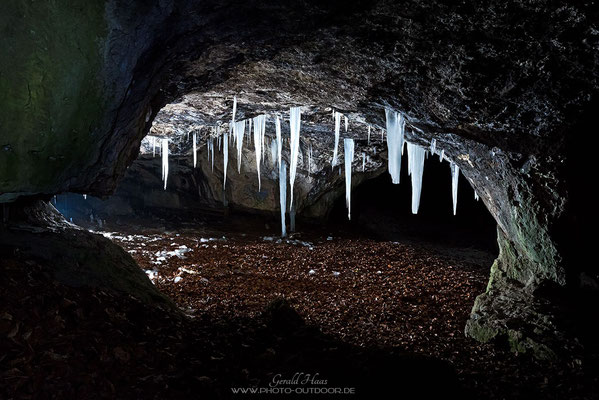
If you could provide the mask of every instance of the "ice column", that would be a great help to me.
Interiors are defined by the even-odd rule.
[[[351,185],[352,165],[354,157],[354,139],[344,139],[344,150],[345,172],[346,196],[346,203],[348,211],[348,219],[351,220]]]
[[[299,149],[300,127],[301,121],[301,107],[292,107],[290,110],[290,134],[291,138],[290,143],[291,152],[290,169],[290,205],[293,205],[293,197],[294,199],[293,191],[296,174],[297,165],[298,161]]]
[[[404,139],[404,132],[405,122],[400,114],[390,109],[386,109],[387,144],[388,150],[388,170],[392,178],[392,184],[399,184],[400,182],[401,156]]]
[[[424,162],[425,158],[425,150],[424,148],[408,142],[407,144],[408,158],[408,172],[411,177],[412,189],[412,213],[417,214],[418,212],[421,194]]]

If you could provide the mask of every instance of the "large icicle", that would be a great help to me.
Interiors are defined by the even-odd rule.
[[[286,182],[287,176],[287,171],[286,164],[283,160],[279,166],[279,178],[280,200],[280,207],[281,221],[282,237],[286,237],[287,234],[286,229],[285,215],[286,213],[286,200],[287,180]]]
[[[223,190],[226,186],[227,167],[228,165],[228,134],[225,132],[223,135],[223,144],[222,142],[223,148]]]
[[[163,138],[162,141],[162,178],[164,182],[164,191],[165,189],[166,191],[169,168],[168,161],[169,150],[168,143],[168,138]]]
[[[275,124],[276,130],[277,147],[278,155],[278,164],[280,167],[282,160],[282,153],[283,145],[281,129],[281,125],[279,116],[277,114],[276,119],[276,126]]]
[[[245,132],[246,123],[244,119],[243,121],[235,122],[233,130],[236,143],[237,154],[238,172],[240,173],[242,157],[243,140]]]
[[[365,170],[366,156],[366,155],[363,151],[362,156],[362,172],[366,171]]]
[[[233,105],[232,122],[235,122],[236,116],[237,104],[237,100],[235,95],[234,98]]]
[[[346,196],[346,203],[348,211],[348,219],[351,220],[351,185],[352,169],[352,165],[354,158],[354,140],[345,138],[344,141],[344,150],[345,172]]]
[[[193,137],[193,165],[195,169],[197,165],[197,135],[195,131],[194,130]]]
[[[290,134],[291,138],[290,145],[291,150],[290,171],[290,205],[293,205],[293,200],[294,196],[293,191],[296,174],[297,165],[298,161],[299,149],[300,129],[301,119],[301,107],[291,107],[290,110]]]
[[[423,171],[425,156],[425,150],[424,148],[411,143],[407,142],[408,160],[408,172],[411,177],[412,189],[412,213],[417,214],[418,212],[422,187]]]
[[[341,113],[337,112],[336,111],[334,115],[335,129],[335,140],[333,156],[332,163],[332,168],[334,168],[338,163],[338,149],[339,145],[340,129],[341,117]]]
[[[453,210],[453,214],[456,215],[457,207],[458,184],[459,178],[459,167],[455,164],[452,161],[450,164],[452,180],[452,190]]]
[[[404,128],[405,124],[401,114],[390,109],[386,109],[387,144],[388,150],[388,171],[392,178],[392,184],[400,184],[401,157],[404,139]]]
[[[263,142],[263,134],[265,126],[265,115],[260,115],[253,118],[253,123],[254,129],[253,131],[256,160],[256,167],[258,176],[259,190],[261,189],[261,185],[260,166],[262,158]]]
[[[348,130],[348,122],[349,124],[348,117],[346,116],[344,116],[345,130],[346,133]]]
[[[371,127],[369,124],[368,129],[368,145],[370,145],[371,128]]]

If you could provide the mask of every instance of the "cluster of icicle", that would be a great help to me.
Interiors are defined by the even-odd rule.
[[[400,180],[401,159],[405,143],[407,148],[408,156],[408,174],[411,178],[412,190],[412,201],[411,205],[412,213],[417,214],[419,207],[422,188],[424,163],[428,153],[426,148],[408,142],[404,140],[405,120],[401,114],[386,108],[387,143],[388,151],[388,170],[392,178],[393,184],[398,184]],[[458,166],[453,162],[449,160],[450,164],[452,187],[453,214],[456,215],[457,207],[459,174],[460,170]],[[444,150],[438,151],[436,144],[436,139],[432,138],[430,148],[430,154],[438,154],[440,161],[446,160]],[[476,200],[480,199],[476,191],[474,194]]]
[[[402,157],[405,147],[407,147],[408,162],[408,174],[411,178],[412,190],[411,210],[414,215],[418,213],[422,189],[424,162],[428,154],[427,148],[405,141],[405,118],[399,113],[386,108],[385,112],[386,120],[388,158],[388,171],[394,184],[400,183]],[[236,121],[237,100],[235,96],[233,103],[233,111],[228,134],[220,134],[219,127],[213,127],[213,135],[209,135],[207,142],[208,159],[214,171],[214,158],[215,138],[223,154],[223,191],[226,185],[228,162],[229,140],[234,142],[237,153],[237,171],[241,172],[243,144],[247,126],[248,142],[252,137],[252,128],[259,191],[261,188],[261,164],[264,160],[266,152],[265,135],[267,115],[261,115],[246,120]],[[300,144],[301,107],[292,107],[289,112],[290,142],[289,166],[282,158],[283,142],[281,132],[281,120],[279,116],[275,116],[276,141],[270,143],[270,160],[273,166],[278,165],[280,198],[281,230],[283,238],[287,234],[285,218],[287,207],[287,197],[290,198],[289,206],[293,230],[294,199],[293,190],[296,179]],[[348,219],[351,219],[351,181],[355,150],[355,141],[349,137],[343,140],[344,148],[344,166]],[[345,132],[347,132],[349,123],[348,117],[333,109],[334,133],[334,146],[331,164],[332,169],[338,165],[338,149],[340,141],[341,117],[344,117]],[[168,138],[163,138],[159,147],[162,157],[162,178],[166,191],[168,176]],[[459,177],[459,167],[450,161],[452,184],[453,214],[457,212],[457,193]],[[438,152],[435,139],[431,139],[430,154],[437,154],[442,162],[445,158],[444,151]],[[197,167],[197,131],[192,135],[193,147],[193,166]],[[312,147],[310,143],[308,154],[308,172],[311,173],[312,157]],[[151,137],[152,153],[156,155],[157,138]],[[362,152],[362,172],[365,171],[366,153]],[[287,176],[289,176],[290,196],[287,195]],[[371,126],[368,126],[368,145],[371,138]],[[385,131],[381,129],[381,139],[384,140]],[[475,191],[475,197],[478,201],[478,195]]]

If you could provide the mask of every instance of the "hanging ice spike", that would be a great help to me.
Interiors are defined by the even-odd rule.
[[[354,139],[344,139],[344,149],[345,173],[346,195],[346,203],[348,211],[348,219],[351,220],[351,183],[352,169],[352,165],[354,158]]]
[[[253,119],[253,123],[254,129],[253,131],[256,160],[256,167],[258,176],[259,190],[261,190],[261,179],[260,166],[262,159],[262,153],[264,146],[263,142],[264,138],[265,123],[266,117],[265,115],[259,115]]]
[[[408,161],[408,172],[411,177],[412,189],[412,213],[417,214],[418,212],[421,194],[424,162],[425,158],[425,149],[421,147],[408,142],[407,141]]]
[[[388,171],[392,178],[392,184],[399,184],[400,180],[401,160],[402,150],[404,143],[404,132],[405,122],[403,118],[399,113],[389,109],[386,109],[387,144],[388,150]]]
[[[166,190],[167,186],[167,182],[169,169],[168,160],[169,151],[168,142],[168,138],[164,138],[163,140],[162,138],[162,178],[164,182],[164,190]]]
[[[246,123],[244,119],[243,121],[235,122],[233,126],[233,136],[235,139],[236,147],[237,151],[237,155],[238,173],[240,173],[242,157],[243,141],[245,131]]]
[[[456,215],[457,207],[458,186],[459,178],[459,167],[451,161],[450,165],[452,180],[452,190],[453,210],[453,214]]]
[[[197,135],[195,131],[194,130],[193,137],[193,165],[195,169],[197,165]]]

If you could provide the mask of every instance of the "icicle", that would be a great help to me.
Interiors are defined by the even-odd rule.
[[[285,219],[286,209],[286,205],[287,199],[286,201],[287,180],[286,182],[287,176],[287,171],[286,164],[283,160],[279,166],[279,178],[280,200],[280,208],[281,220],[282,238],[287,236]]]
[[[309,146],[308,157],[308,171],[309,175],[311,173],[312,157],[312,145],[310,142]]]
[[[153,153],[153,157],[155,157],[156,153],[156,137],[152,137],[152,145]]]
[[[226,185],[227,168],[228,164],[228,134],[225,132],[223,135],[223,186],[223,190],[225,189]]]
[[[291,107],[290,110],[290,133],[291,139],[290,146],[291,150],[290,179],[290,205],[293,205],[293,197],[294,199],[293,191],[296,174],[297,165],[298,161],[299,149],[300,129],[301,121],[301,107]]]
[[[404,121],[401,114],[389,109],[386,109],[387,140],[388,154],[388,171],[392,178],[392,184],[400,184],[401,156],[404,139]]]
[[[362,172],[366,171],[365,170],[366,156],[366,155],[363,151],[362,156]]]
[[[197,137],[196,133],[194,130],[193,137],[193,165],[195,169],[197,165],[197,142],[196,144]]]
[[[384,131],[385,130],[381,129],[381,139],[383,142],[384,138]]]
[[[218,145],[219,151],[222,151],[222,138],[219,134],[218,139]]]
[[[234,135],[236,143],[237,153],[238,172],[240,173],[242,157],[243,139],[245,132],[246,121],[239,121],[239,122],[235,122],[233,130],[234,130]]]
[[[234,98],[233,107],[232,122],[235,122],[236,116],[237,104],[237,100],[235,95]]]
[[[431,141],[431,154],[435,154],[436,150],[436,139],[433,138]]]
[[[442,149],[440,154],[439,157],[441,163],[444,159],[444,149]]]
[[[282,149],[283,145],[281,135],[281,128],[280,119],[278,115],[277,114],[275,123],[276,131],[277,148],[278,156],[278,164],[280,168],[281,163],[281,159]]]
[[[354,157],[354,139],[344,139],[344,150],[345,172],[346,194],[346,203],[348,211],[348,219],[351,220],[351,185],[352,169],[352,165]]]
[[[477,192],[475,190],[474,193],[474,199],[477,201],[479,201],[479,197]]]
[[[368,145],[370,145],[370,139],[371,131],[371,127],[369,124],[368,129]]]
[[[341,114],[337,112],[335,112],[335,142],[333,155],[332,164],[332,168],[334,168],[338,163],[338,150],[339,142],[340,130],[340,126]]]
[[[348,117],[346,116],[344,116],[345,130],[346,133],[348,130]]]
[[[164,138],[163,140],[162,138],[162,178],[164,182],[164,190],[166,190],[167,184],[168,174],[169,170],[168,165],[168,157],[169,151],[168,142],[168,138]]]
[[[459,167],[451,161],[450,165],[452,180],[452,190],[453,210],[453,214],[456,215],[457,207],[458,184],[459,178]]]
[[[263,142],[263,134],[265,126],[265,115],[259,115],[253,119],[254,131],[253,133],[254,137],[254,142],[256,161],[256,167],[258,176],[259,190],[261,189],[261,185],[260,166],[262,158]]]
[[[263,118],[262,125],[260,128],[261,137],[262,155],[262,159],[264,162],[265,153],[266,155],[265,138],[265,133],[266,119],[266,115],[263,115]]]
[[[412,213],[417,214],[418,212],[421,194],[425,151],[425,149],[421,147],[408,142],[407,141],[408,163],[408,172],[411,177],[412,189]]]

